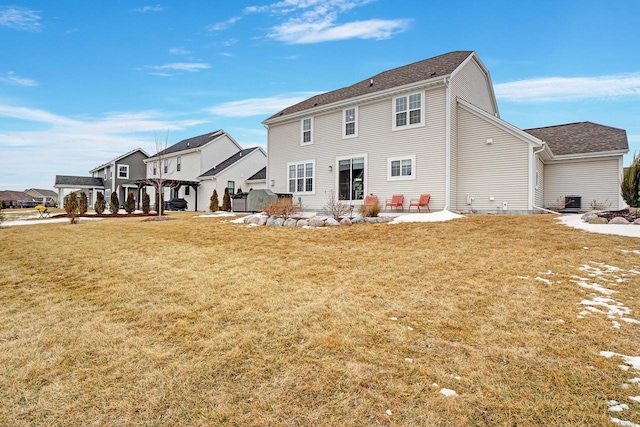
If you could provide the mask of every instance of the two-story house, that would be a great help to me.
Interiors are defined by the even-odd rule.
[[[133,192],[137,203],[140,199],[140,191],[135,182],[145,179],[146,167],[144,162],[149,156],[143,149],[137,148],[95,168],[90,171],[91,177],[60,175],[56,175],[54,187],[58,190],[58,199],[63,206],[65,191],[81,191],[87,194],[89,206],[93,206],[98,192],[102,192],[108,203],[113,191],[118,195],[120,205],[124,205],[128,192]]]
[[[223,129],[214,132],[201,135],[183,140],[162,150],[145,160],[147,171],[147,182],[161,180],[164,184],[164,200],[175,198],[183,198],[187,201],[189,210],[206,210],[209,206],[209,201],[215,189],[221,202],[226,187],[232,195],[240,189],[247,191],[252,188],[264,188],[265,182],[253,179],[266,165],[266,153],[259,147],[244,149]],[[155,194],[153,187],[146,187],[153,201]]]
[[[354,205],[361,204],[366,194],[376,194],[383,202],[395,194],[405,195],[405,211],[410,199],[426,193],[431,194],[431,209],[520,212],[534,212],[553,203],[559,195],[580,195],[585,199],[609,200],[612,208],[620,207],[619,185],[622,173],[622,156],[629,151],[625,131],[595,124],[558,126],[555,130],[533,129],[526,132],[500,119],[498,108],[489,72],[474,51],[456,51],[377,74],[350,86],[321,94],[286,108],[265,120],[263,124],[268,127],[268,145],[267,186],[275,192],[290,192],[305,210],[321,211],[331,196]]]

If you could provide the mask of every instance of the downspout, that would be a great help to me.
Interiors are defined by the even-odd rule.
[[[560,215],[560,213],[545,208],[539,207],[535,205],[535,183],[534,181],[533,189],[533,193],[534,201],[533,208],[539,210],[549,213]],[[537,167],[537,155],[545,149],[546,142],[542,141],[542,144],[540,148],[532,154],[534,163],[534,167]]]
[[[445,127],[446,125],[445,134],[445,205],[443,210],[448,210],[450,203],[450,191],[451,167],[450,163],[451,153],[450,154],[451,146],[451,134],[450,130],[451,122],[451,114],[450,85],[450,81],[445,77],[443,81],[446,87],[446,114]]]

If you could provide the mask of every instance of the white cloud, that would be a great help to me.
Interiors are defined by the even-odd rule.
[[[534,103],[541,102],[552,102],[573,101],[589,99],[616,98],[640,95],[640,73],[629,73],[625,74],[591,77],[553,77],[532,79],[496,84],[494,88],[497,98],[502,101]]]
[[[41,18],[36,11],[19,7],[4,7],[0,9],[0,26],[5,26],[16,30],[35,31],[41,31],[42,26],[40,22]]]
[[[231,17],[233,18],[207,26],[206,29],[209,31],[221,31],[227,29],[241,19],[241,17]]]
[[[139,8],[134,9],[135,12],[147,13],[148,12],[159,12],[164,10],[164,6],[157,4],[159,5],[151,6],[146,6]]]
[[[227,102],[218,105],[205,110],[216,115],[227,117],[237,117],[266,116],[271,115],[287,107],[298,103],[306,99],[319,93],[320,92],[304,92],[274,97],[260,98],[251,98],[242,100]]]
[[[3,75],[0,75],[0,81],[7,83],[21,86],[30,87],[36,86],[39,84],[35,80],[28,78],[16,76],[13,72],[8,72]]]
[[[156,70],[178,70],[183,71],[194,72],[210,68],[210,65],[205,63],[173,63],[169,64],[154,66],[149,66],[147,67]]]
[[[334,17],[328,16],[323,21],[309,22],[302,22],[290,21],[274,28],[274,32],[268,35],[270,37],[288,43],[303,44],[342,40],[355,38],[366,39],[388,39],[393,35],[407,30],[411,21],[406,19],[394,20],[377,20],[357,21],[339,25],[334,25]]]
[[[339,22],[340,16],[357,7],[362,7],[373,0],[284,0],[267,6],[245,8],[244,13],[253,13],[269,11],[275,15],[287,16],[286,20],[282,23],[273,27],[268,37],[282,42],[294,44],[303,44],[342,40],[355,38],[366,39],[386,39],[398,33],[406,31],[412,21],[411,19],[372,19],[348,22]]]
[[[169,51],[171,54],[178,55],[186,55],[190,53],[191,52],[181,47],[177,47],[175,48],[170,48]]]
[[[133,112],[111,112],[98,117],[70,118],[43,110],[0,104],[0,118],[16,119],[38,123],[38,130],[24,131],[4,129],[0,136],[0,170],[7,171],[13,184],[4,183],[18,190],[31,187],[48,188],[53,186],[55,174],[87,176],[90,169],[120,155],[138,147],[142,148],[147,152],[155,150],[154,136],[159,134],[164,136],[167,131],[181,131],[207,122],[199,119],[171,120],[157,111]]]

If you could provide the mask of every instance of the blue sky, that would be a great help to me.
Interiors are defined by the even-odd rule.
[[[582,121],[589,121],[626,129],[631,148],[624,165],[640,147],[640,2],[635,0],[606,1],[455,1],[394,0],[174,1],[28,1],[0,2],[0,189],[53,188],[55,175],[88,175],[89,170],[137,147],[154,154],[156,139],[168,138],[169,143],[223,128],[243,146],[266,146],[266,131],[261,121],[283,108],[312,95],[350,85],[385,70],[455,50],[475,50],[491,72],[501,117],[522,129]]]

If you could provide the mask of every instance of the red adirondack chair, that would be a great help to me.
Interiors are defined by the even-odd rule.
[[[409,209],[410,212],[411,207],[415,206],[416,207],[418,212],[422,211],[421,210],[420,207],[426,207],[429,213],[430,213],[429,203],[430,201],[430,194],[423,194],[421,195],[420,195],[419,199],[412,199],[410,200]]]

